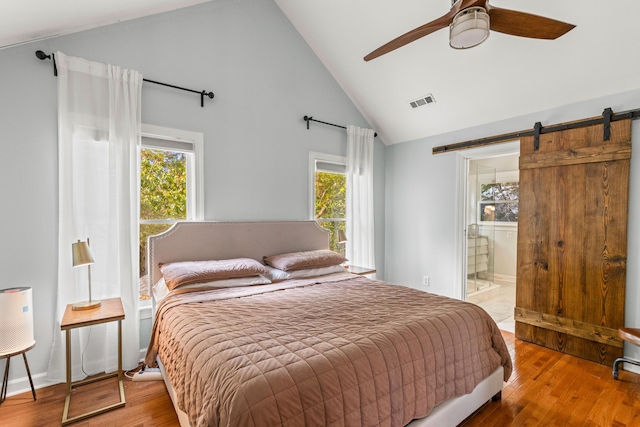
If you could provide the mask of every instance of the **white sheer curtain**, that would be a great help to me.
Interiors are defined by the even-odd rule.
[[[346,254],[349,264],[369,268],[375,268],[373,185],[373,169],[374,131],[350,125],[347,128],[347,172],[346,176],[347,186],[346,215],[347,222],[346,233],[347,240],[346,249]]]
[[[136,366],[139,359],[138,269],[139,153],[141,137],[141,96],[142,76],[139,72],[67,56],[57,51],[58,84],[59,237],[58,242],[58,297],[54,341],[48,371],[49,381],[61,381],[65,380],[65,340],[59,326],[66,304],[88,300],[87,266],[72,268],[72,242],[89,239],[95,262],[91,267],[93,299],[121,297],[125,311],[123,326],[123,368],[128,369]],[[72,343],[73,381],[100,372],[110,372],[117,369],[117,322],[72,330]]]

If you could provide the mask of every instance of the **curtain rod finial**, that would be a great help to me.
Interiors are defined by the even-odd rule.
[[[40,59],[41,60],[47,59],[51,59],[51,55],[47,55],[46,53],[41,50],[37,50],[35,53],[36,57]]]

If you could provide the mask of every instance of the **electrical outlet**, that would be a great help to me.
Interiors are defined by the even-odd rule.
[[[428,287],[429,287],[430,281],[430,280],[429,276],[423,276],[423,286]]]

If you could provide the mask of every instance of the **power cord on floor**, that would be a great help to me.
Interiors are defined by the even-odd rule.
[[[90,376],[84,369],[84,355],[88,347],[90,340],[92,328],[90,325],[86,343],[84,348],[81,353],[81,369],[85,376]],[[134,374],[140,370],[144,370],[145,366],[144,364],[140,363],[138,366],[130,370],[124,372],[124,377],[132,381]]]
[[[130,370],[124,372],[124,375],[126,379],[132,380],[135,373],[139,371],[144,370],[145,366],[145,365],[141,363],[137,367]]]

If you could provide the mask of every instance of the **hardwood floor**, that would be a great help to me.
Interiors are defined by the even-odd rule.
[[[464,427],[537,426],[584,426],[621,427],[640,426],[640,375],[626,371],[621,373],[618,380],[612,379],[612,366],[606,366],[551,350],[515,339],[512,333],[502,332],[513,359],[514,369],[511,377],[503,389],[501,401],[489,403],[463,424]]]
[[[171,427],[179,426],[177,417],[163,381],[134,382],[127,379],[124,380],[126,403],[125,407],[70,424],[74,427]],[[65,399],[66,387],[65,383],[36,390],[37,401],[33,401],[31,392],[9,397],[0,407],[0,427],[50,427],[60,426]],[[72,392],[71,404],[69,413],[70,417],[116,402],[119,398],[117,380],[116,378],[75,388]]]
[[[640,375],[621,370],[619,381],[613,380],[610,367],[601,365],[517,340],[508,332],[503,332],[514,362],[514,372],[504,388],[501,402],[490,402],[463,424],[464,427],[541,426],[582,426],[623,427],[640,426]],[[124,407],[71,425],[78,427],[108,426],[113,427],[170,427],[179,425],[163,381],[133,382],[127,380],[124,385],[127,403]],[[37,402],[32,401],[30,392],[8,398],[0,407],[0,426],[8,427],[59,426],[64,402],[65,384],[53,386],[37,390]],[[76,389],[72,398],[71,415],[117,400],[117,389],[115,381],[88,385]]]

